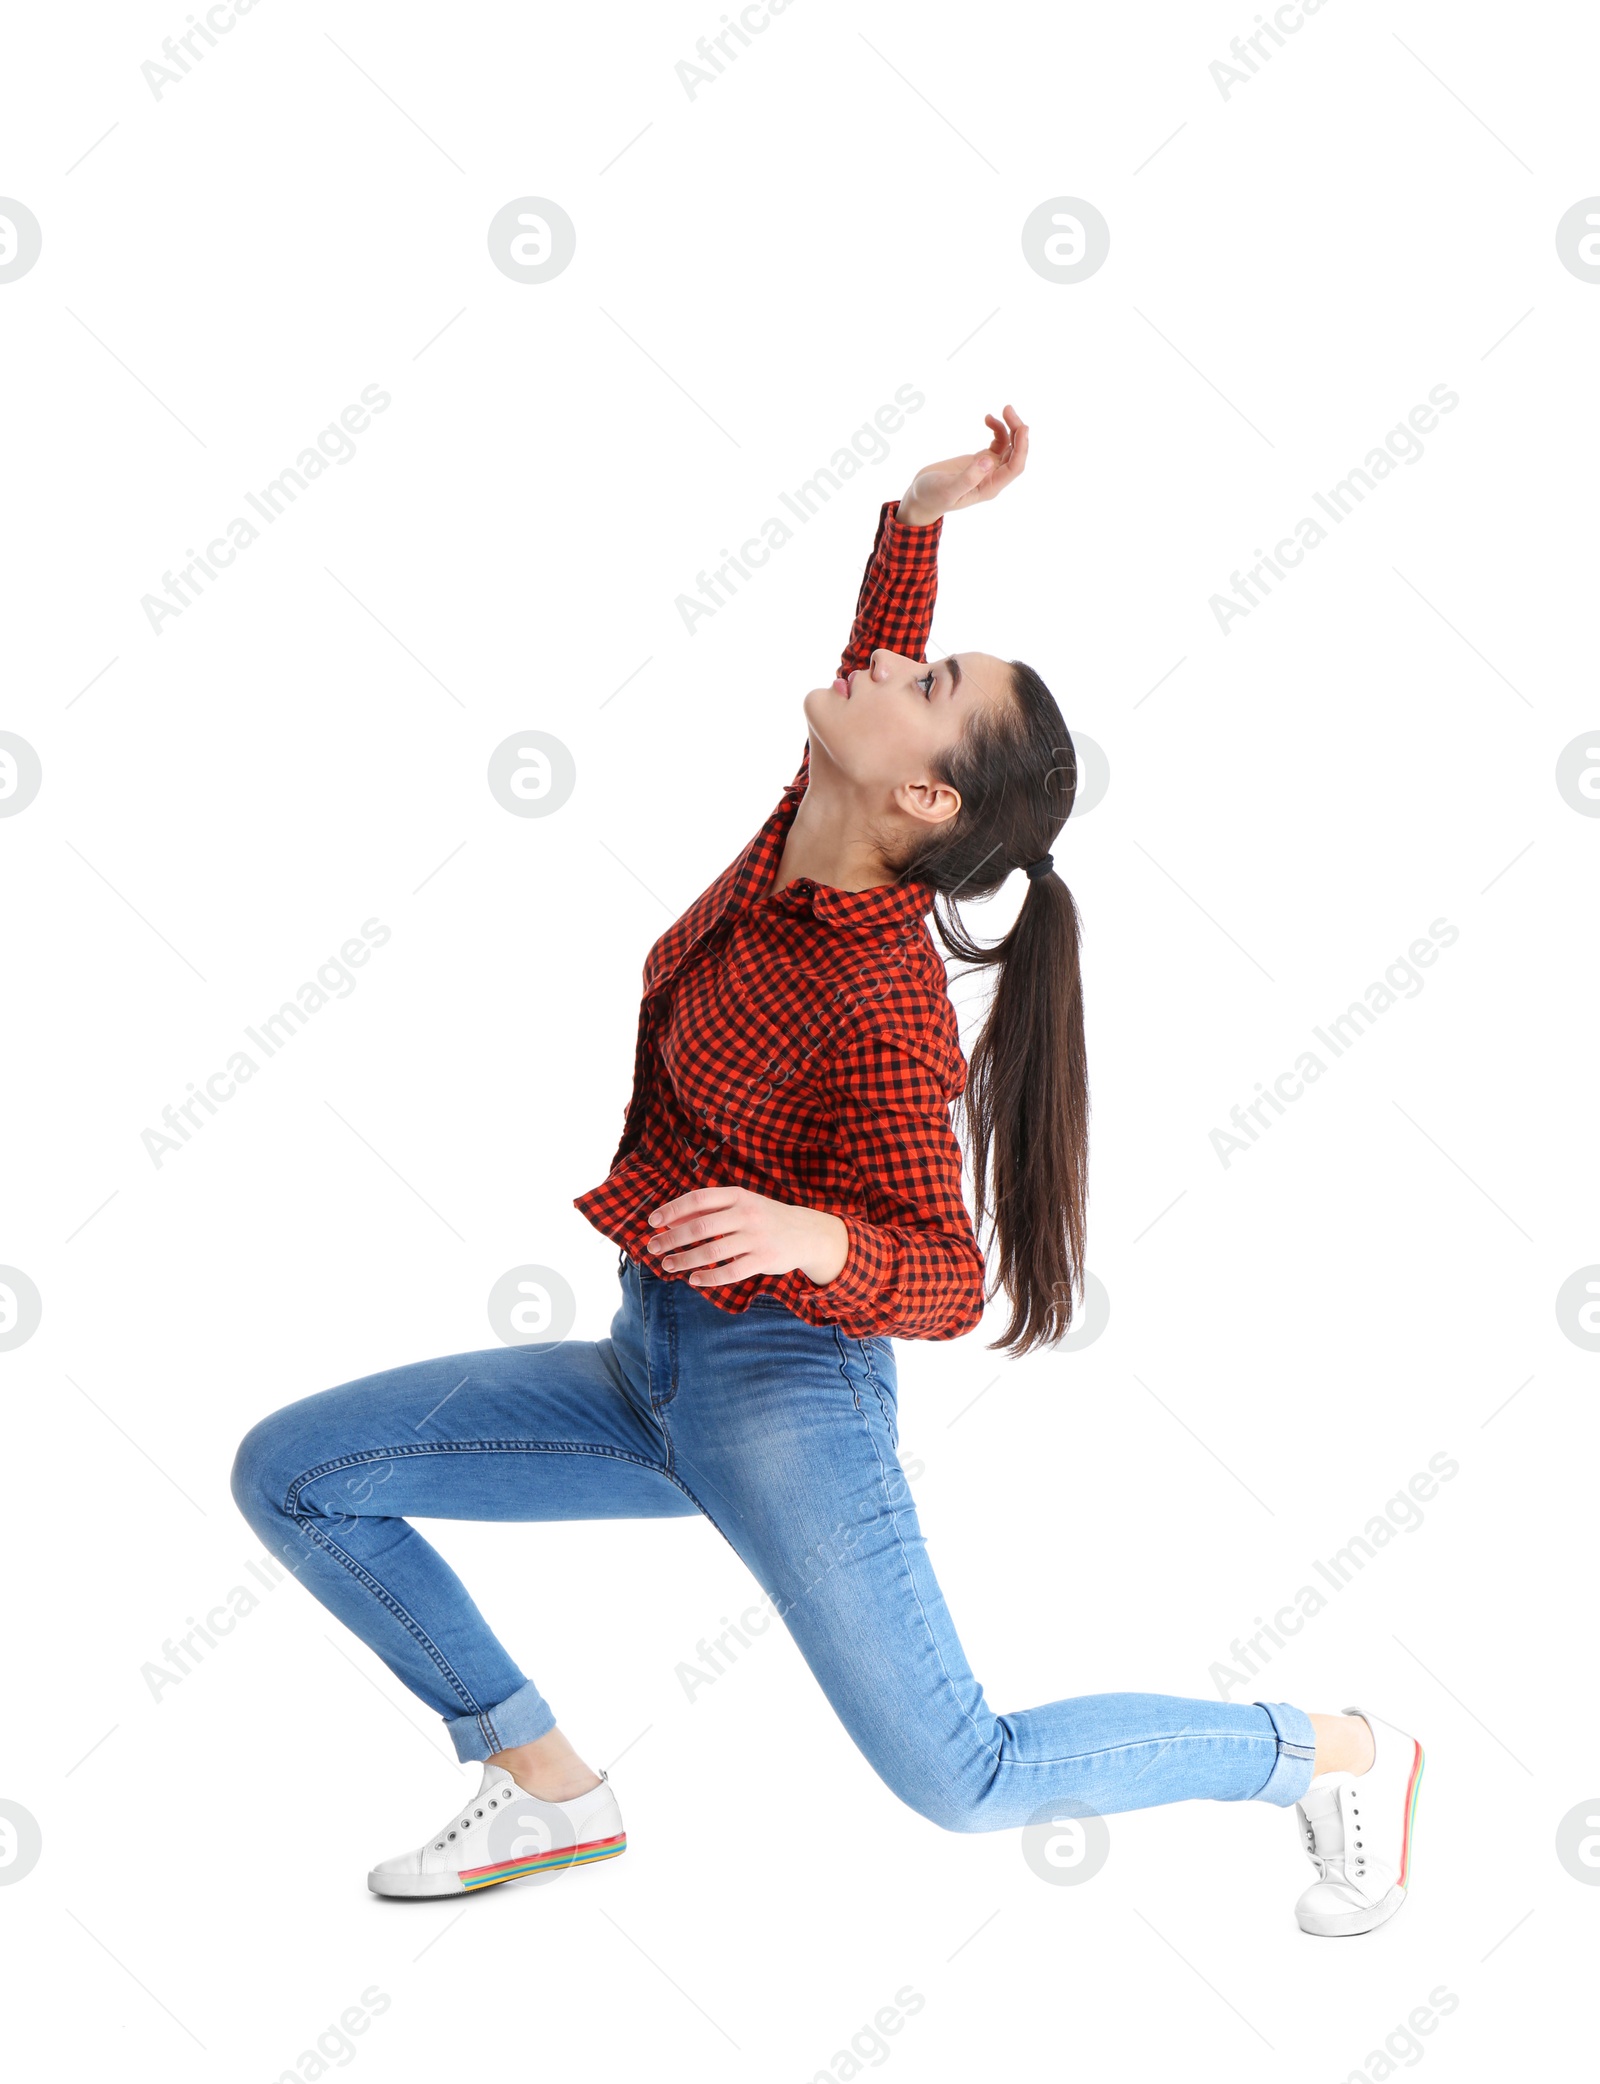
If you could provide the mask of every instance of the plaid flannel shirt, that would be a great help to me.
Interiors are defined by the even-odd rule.
[[[764,1291],[809,1323],[836,1324],[849,1335],[949,1339],[974,1328],[983,1311],[985,1266],[962,1195],[961,1155],[949,1114],[967,1076],[943,961],[926,924],[934,892],[921,882],[847,893],[801,877],[776,893],[771,886],[808,777],[809,747],[798,773],[747,848],[656,943],[645,964],[632,1098],[609,1177],[574,1203],[601,1232],[670,1280],[646,1250],[651,1210],[691,1189],[725,1184],[836,1215],[849,1232],[846,1266],[832,1282],[819,1286],[798,1270],[697,1291],[719,1308],[741,1314]],[[878,646],[922,661],[935,601],[940,520],[916,530],[898,522],[894,500],[883,505],[841,671],[864,669]]]

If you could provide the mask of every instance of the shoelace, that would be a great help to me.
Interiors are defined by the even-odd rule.
[[[444,1850],[449,1842],[454,1841],[459,1834],[470,1830],[473,1821],[484,1819],[487,1810],[491,1811],[502,1805],[509,1805],[513,1799],[512,1793],[490,1796],[486,1806],[477,1806],[469,1816],[465,1816],[439,1840],[435,1844],[434,1850]],[[608,1780],[608,1774],[603,1769],[599,1777],[602,1785]]]
[[[1344,1851],[1323,1853],[1318,1850],[1315,1826],[1308,1817],[1305,1826],[1305,1840],[1307,1853],[1318,1869],[1320,1880],[1359,1880],[1365,1875],[1366,1864],[1358,1799],[1351,1793],[1348,1802],[1348,1823],[1352,1843]],[[1340,1813],[1344,1815],[1345,1805],[1340,1803]]]
[[[473,1811],[471,1816],[465,1816],[435,1844],[435,1850],[444,1850],[448,1842],[455,1840],[459,1834],[470,1830],[473,1820],[485,1818],[486,1808],[481,1805]],[[509,1803],[510,1796],[501,1797],[491,1796],[488,1800],[486,1807],[491,1811],[498,1807],[502,1799]]]

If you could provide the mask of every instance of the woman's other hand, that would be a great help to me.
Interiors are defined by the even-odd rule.
[[[1029,431],[1012,406],[1006,405],[1001,419],[987,413],[985,423],[994,434],[988,449],[924,466],[914,477],[896,512],[898,520],[908,526],[926,526],[943,515],[992,499],[1022,473],[1027,460]]]
[[[697,1287],[728,1285],[763,1275],[776,1275],[798,1270],[819,1286],[827,1285],[843,1270],[849,1251],[849,1234],[842,1220],[825,1212],[784,1203],[735,1187],[709,1187],[677,1197],[651,1213],[648,1249],[668,1272],[690,1271],[690,1285]]]

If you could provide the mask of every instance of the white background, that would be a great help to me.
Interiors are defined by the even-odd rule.
[[[860,2065],[904,2076],[1348,2077],[1442,1984],[1460,2003],[1399,2065],[1467,2079],[1573,2066],[1600,1901],[1556,1860],[1559,1821],[1598,1793],[1591,1638],[1577,1589],[1592,1552],[1596,1356],[1562,1334],[1556,1291],[1595,1259],[1593,822],[1556,791],[1559,752],[1595,724],[1592,507],[1598,290],[1559,264],[1555,224],[1599,185],[1592,96],[1600,33],[1587,10],[1331,1],[1225,99],[1210,73],[1253,6],[950,10],[798,0],[692,100],[674,72],[721,9],[261,3],[158,100],[140,74],[187,12],[137,3],[18,13],[0,77],[0,182],[44,227],[39,264],[0,290],[6,412],[4,727],[37,749],[44,787],[0,832],[9,1010],[2,1259],[38,1285],[43,1323],[0,1361],[5,1437],[6,1707],[0,1793],[39,1821],[40,1864],[0,1896],[8,2055],[84,2075],[314,2077],[316,2037],[375,1984],[392,2002],[329,2070],[776,2079],[850,2075],[850,2037],[909,1984],[925,2005]],[[1438,1453],[1460,1472],[1241,1696],[1372,1706],[1428,1746],[1411,1904],[1382,1935],[1344,1947],[1300,1935],[1293,1812],[1197,1804],[1112,1817],[1110,1861],[1082,1886],[1045,1886],[1011,1834],[946,1836],[878,1784],[779,1629],[689,1703],[674,1668],[756,1590],[703,1523],[430,1527],[589,1760],[614,1767],[631,1843],[625,1861],[459,1906],[378,1903],[363,1878],[475,1785],[421,1705],[295,1585],[282,1586],[158,1703],[140,1670],[259,1553],[226,1490],[235,1442],[268,1409],[379,1367],[487,1345],[490,1285],[528,1260],[561,1269],[595,1338],[615,1307],[614,1251],[570,1206],[606,1170],[627,1096],[639,968],[649,943],[746,841],[797,763],[801,696],[836,667],[879,504],[1011,400],[1033,426],[1033,461],[1014,492],[946,526],[934,644],[1027,658],[1109,765],[1109,790],[1057,850],[1083,911],[1093,1130],[1090,1264],[1111,1318],[1084,1349],[1002,1366],[984,1337],[900,1349],[902,1448],[951,1610],[997,1709],[1110,1688],[1214,1696],[1209,1670]],[[141,1135],[371,916],[393,929],[357,983],[159,1168]],[[692,637],[673,604],[906,383],[927,399],[892,444]],[[1222,634],[1207,602],[1442,383],[1460,405],[1266,603]],[[154,635],[140,603],[372,383],[393,404],[204,597]],[[1441,917],[1460,937],[1328,1074],[1225,1167],[1211,1134]],[[578,787],[554,817],[509,817],[484,784],[492,749],[530,729],[571,748]],[[521,195],[553,197],[578,227],[573,265],[535,286],[490,265],[489,219]],[[1022,220],[1056,195],[1090,199],[1112,228],[1105,267],[1065,286],[1026,266]]]

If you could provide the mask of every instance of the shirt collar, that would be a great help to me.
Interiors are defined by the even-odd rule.
[[[886,927],[914,923],[930,911],[934,892],[924,883],[906,883],[858,891],[846,891],[815,883],[811,878],[798,878],[768,898],[774,909],[791,914],[807,914],[828,925],[846,932],[880,931]]]
[[[870,931],[917,922],[930,912],[935,894],[930,886],[917,880],[858,891],[844,891],[801,876],[777,892],[770,889],[789,829],[804,794],[804,783],[792,784],[752,845],[731,897],[734,904],[742,909],[764,901],[783,914],[809,916],[844,931]]]

